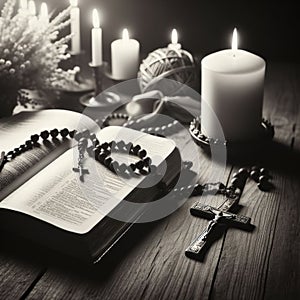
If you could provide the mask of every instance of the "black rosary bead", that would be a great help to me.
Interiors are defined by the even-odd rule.
[[[138,168],[140,171],[144,169],[145,165],[144,161],[142,160],[140,160],[140,161],[136,163],[137,170]]]
[[[43,133],[42,131],[40,135],[43,140],[47,140],[48,139],[50,135],[48,131],[43,131]]]
[[[92,140],[93,146],[95,147],[99,145],[100,143],[98,139],[96,138]]]
[[[59,131],[56,129],[54,129],[50,131],[50,134],[52,138],[57,138],[59,134]]]
[[[101,144],[101,146],[100,147],[104,150],[108,150],[110,146],[109,145],[106,141],[105,143]]]
[[[132,152],[134,155],[138,155],[138,153],[141,149],[141,146],[138,145],[132,148]]]
[[[119,163],[117,161],[113,161],[110,166],[110,169],[115,172],[117,172],[119,169]]]
[[[146,157],[147,155],[147,154],[146,150],[140,150],[138,153],[138,157],[142,159]]]
[[[251,170],[250,177],[251,179],[258,183],[259,181],[260,174],[257,170],[253,170],[252,172]]]
[[[40,135],[36,134],[31,136],[31,140],[33,143],[37,143],[38,142],[40,137],[38,136]]]
[[[66,138],[69,134],[69,130],[66,128],[64,128],[64,129],[60,131],[60,135],[64,138]]]
[[[136,165],[137,164],[132,164],[134,163],[130,164],[130,167],[129,168],[134,172],[135,172],[137,168]]]
[[[148,157],[144,159],[145,166],[148,167],[152,164],[152,161],[150,157]]]
[[[99,157],[98,158],[99,162],[103,164],[105,160],[107,157],[107,155],[105,154],[101,154],[97,156]]]
[[[107,167],[109,167],[112,162],[113,161],[111,157],[106,157],[104,161],[104,165]]]

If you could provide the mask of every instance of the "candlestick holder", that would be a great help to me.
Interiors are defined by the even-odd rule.
[[[109,63],[105,62],[101,65],[99,66],[92,64],[94,63],[89,63],[89,67],[92,69],[94,76],[95,88],[93,92],[87,94],[80,98],[80,102],[83,106],[90,107],[105,107],[113,105],[118,103],[121,101],[120,96],[115,93],[111,92],[103,92],[103,83],[105,78],[109,72],[108,71],[108,64]]]
[[[189,130],[192,137],[196,144],[202,148],[206,153],[210,153],[212,147],[221,147],[226,148],[229,160],[247,159],[251,156],[255,156],[264,150],[270,143],[273,139],[275,134],[275,130],[273,126],[269,120],[262,119],[261,125],[261,129],[257,136],[248,140],[237,142],[223,141],[211,138],[204,135],[201,129],[201,118],[197,117],[191,122]]]
[[[83,52],[77,53],[69,52],[70,58],[70,59],[64,62],[62,66],[63,68],[72,69],[76,70],[75,78],[75,82],[74,84],[70,83],[66,85],[59,89],[60,92],[69,93],[85,93],[93,91],[95,87],[95,84],[93,78],[91,78],[91,76],[86,68],[83,68],[85,57],[85,51],[81,51]]]

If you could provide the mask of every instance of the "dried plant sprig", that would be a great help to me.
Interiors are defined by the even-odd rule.
[[[7,0],[1,12],[0,21],[0,88],[5,89],[13,88],[14,89],[53,89],[65,86],[68,84],[77,85],[75,78],[77,69],[64,71],[59,67],[62,61],[70,58],[68,51],[68,43],[71,39],[71,35],[61,36],[60,32],[70,24],[70,6],[57,15],[52,21],[48,23],[37,17],[31,15],[29,11],[19,10],[16,9],[16,0]]]

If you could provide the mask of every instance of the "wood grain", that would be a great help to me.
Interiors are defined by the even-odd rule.
[[[294,243],[297,233],[289,232],[292,227],[299,223],[299,205],[293,202],[297,201],[295,195],[291,190],[291,185],[286,172],[281,172],[271,167],[274,179],[276,190],[270,193],[261,193],[254,182],[249,182],[246,189],[241,202],[244,207],[242,213],[252,218],[257,229],[252,233],[246,234],[240,231],[228,230],[212,294],[212,299],[281,299],[299,292],[298,282],[294,279],[291,284],[292,276],[299,278],[299,267],[294,265],[294,260],[299,261],[298,254],[288,259],[290,265],[286,267],[287,255],[299,251],[299,245]],[[293,139],[293,124],[297,121],[298,111],[297,95],[298,93],[296,69],[290,67],[285,69],[275,65],[268,79],[273,85],[267,85],[267,93],[265,111],[273,121],[276,127],[276,143],[272,147],[273,154],[268,154],[268,160],[262,159],[273,166],[285,155],[285,162],[290,154],[290,146]],[[282,269],[282,273],[290,273],[279,276],[280,269],[279,265]],[[227,274],[231,275],[229,280],[224,280]]]
[[[264,112],[265,116],[272,121],[276,128],[276,139],[270,151],[258,159],[269,167],[274,177],[275,190],[270,193],[261,193],[254,182],[249,181],[241,201],[242,207],[241,214],[251,217],[256,228],[252,234],[234,229],[229,229],[224,237],[213,245],[203,263],[199,263],[188,259],[184,256],[184,250],[189,244],[207,225],[207,221],[189,216],[189,209],[196,200],[216,206],[222,199],[207,197],[189,199],[177,212],[163,220],[150,224],[142,224],[135,226],[128,236],[119,243],[99,265],[93,267],[83,265],[76,261],[53,258],[50,262],[48,257],[38,263],[30,263],[29,254],[25,260],[0,251],[0,296],[4,295],[12,299],[24,295],[31,299],[189,299],[299,299],[300,295],[300,212],[299,195],[300,191],[299,174],[295,172],[300,164],[300,139],[299,78],[300,66],[283,64],[270,64],[268,70]],[[183,158],[200,163],[196,168],[201,182],[214,181],[219,170],[219,178],[226,182],[230,177],[232,166],[228,165],[224,172],[222,166],[213,167],[210,160],[199,150],[195,151],[185,132],[181,131],[175,138],[183,154]],[[242,165],[235,165],[235,170]]]

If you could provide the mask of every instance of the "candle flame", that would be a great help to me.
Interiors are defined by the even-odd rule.
[[[35,16],[36,14],[36,5],[34,0],[30,0],[28,4],[28,7],[30,14]]]
[[[124,31],[123,32],[122,36],[123,40],[129,40],[129,33],[127,28],[126,28],[122,30]]]
[[[27,0],[20,0],[20,9],[27,9],[28,8],[28,4]]]
[[[177,44],[178,42],[178,34],[176,29],[174,29],[172,30],[172,34],[171,41],[172,39],[172,44]]]
[[[77,7],[78,5],[78,0],[70,0],[70,5],[73,7]]]
[[[43,18],[47,19],[48,17],[48,7],[46,3],[44,1],[41,5],[41,9],[40,14],[41,18]]]
[[[94,8],[93,13],[93,24],[94,28],[100,28],[100,21],[99,14],[96,8],[95,10]]]
[[[232,40],[232,49],[233,51],[237,51],[238,49],[238,35],[237,30],[238,29],[234,28]]]

